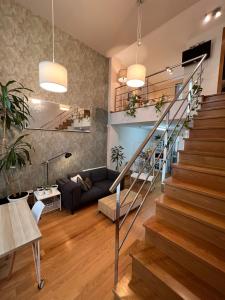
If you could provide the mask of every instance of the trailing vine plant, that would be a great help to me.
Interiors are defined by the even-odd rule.
[[[132,94],[129,98],[129,102],[127,107],[126,110],[126,114],[130,116],[135,118],[136,116],[136,112],[137,108],[136,105],[139,101],[139,100],[141,97],[135,94]]]
[[[158,115],[162,112],[162,108],[163,108],[166,102],[166,96],[164,94],[160,97],[159,101],[156,102],[155,107],[156,114]]]

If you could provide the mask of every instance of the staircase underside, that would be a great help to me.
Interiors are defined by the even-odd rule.
[[[193,127],[190,131],[190,136],[185,141],[185,149],[179,153],[179,162],[172,167],[172,176],[165,181],[165,193],[156,200],[156,215],[145,222],[145,241],[137,241],[137,251],[131,251],[132,263],[132,274],[125,274],[114,291],[116,299],[167,299],[171,300],[182,299],[202,299],[206,300],[225,299],[225,94],[205,96],[198,114],[194,118]]]

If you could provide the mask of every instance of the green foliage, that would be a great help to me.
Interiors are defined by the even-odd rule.
[[[136,117],[136,104],[139,102],[140,96],[136,95],[132,95],[129,99],[129,103],[126,110],[126,114],[132,117]]]
[[[156,102],[155,107],[156,114],[160,114],[164,105],[165,105],[166,100],[166,96],[164,95],[162,95],[159,100],[159,101]]]
[[[195,96],[199,96],[201,94],[202,90],[203,90],[201,86],[197,84],[194,84],[192,88],[192,94]]]
[[[31,162],[29,150],[31,150],[31,145],[23,140],[27,135],[23,135],[16,139],[17,140],[8,146],[6,146],[4,152],[0,156],[0,171],[4,170],[8,170],[12,168],[18,168],[20,169],[26,165],[26,161]]]
[[[28,118],[30,115],[28,104],[28,98],[25,92],[33,92],[16,81],[13,80],[8,82],[4,85],[0,82],[0,124],[2,127],[2,142],[0,146],[0,171],[4,174],[7,184],[9,183],[8,176],[8,171],[11,169],[19,169],[25,166],[27,162],[31,163],[30,155],[30,151],[32,148],[30,144],[23,139],[28,135],[26,134],[19,137],[12,143],[8,145],[6,141],[7,131],[11,131],[13,127],[19,130],[23,130],[27,126],[28,122]]]
[[[123,151],[124,149],[123,147],[119,145],[120,146],[116,146],[112,147],[111,152],[111,161],[114,163],[116,163],[116,170],[118,171],[120,166],[122,165],[123,161],[125,158]]]
[[[25,93],[26,92],[31,90],[25,87],[21,84],[14,81],[9,81],[6,85],[0,84],[0,117],[3,127],[8,130],[10,129],[12,125],[20,129],[22,129],[27,125],[28,121],[28,117],[30,114],[28,104],[28,99]]]

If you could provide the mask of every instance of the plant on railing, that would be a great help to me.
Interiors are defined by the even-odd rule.
[[[197,96],[199,96],[201,93],[203,89],[199,84],[195,83],[192,87],[192,95]]]
[[[13,182],[9,179],[14,170],[20,169],[25,166],[27,162],[31,163],[30,156],[31,145],[27,142],[24,141],[24,138],[28,135],[23,135],[17,138],[13,143],[9,144],[7,140],[9,131],[13,135],[13,128],[16,130],[22,130],[27,126],[28,122],[28,118],[30,115],[28,104],[28,99],[25,93],[29,91],[29,93],[33,91],[27,88],[26,88],[21,84],[13,80],[4,85],[0,82],[0,120],[2,128],[2,133],[3,133],[1,138],[2,142],[0,146],[0,172],[2,172],[6,182],[6,187]],[[21,190],[19,185],[19,190],[18,199],[21,194]],[[12,191],[15,193],[15,190]]]
[[[156,114],[158,115],[162,112],[162,108],[163,108],[166,102],[166,96],[163,94],[157,102],[156,101],[155,108]]]
[[[118,171],[122,164],[125,158],[125,156],[123,152],[124,148],[123,147],[119,145],[120,146],[116,146],[112,147],[111,152],[111,161],[114,163],[116,163],[116,171]]]
[[[135,94],[132,94],[129,98],[129,102],[127,107],[126,110],[126,114],[132,117],[136,117],[136,109],[137,109],[136,105],[139,101],[141,97]]]

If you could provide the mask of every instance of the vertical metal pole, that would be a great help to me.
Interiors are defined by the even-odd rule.
[[[47,183],[47,187],[49,183],[49,163],[47,160],[46,165],[46,169]]]
[[[115,229],[115,261],[114,278],[114,287],[116,288],[118,282],[118,278],[119,260],[119,241],[120,243],[119,234],[119,230],[120,212],[120,183],[117,187],[116,194],[116,212]]]
[[[164,144],[163,159],[163,163],[162,174],[161,185],[163,191],[164,188],[164,183],[166,175],[167,165],[167,153],[168,139],[169,123],[169,113],[168,111],[166,118],[166,131],[164,137]]]

